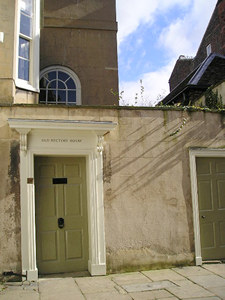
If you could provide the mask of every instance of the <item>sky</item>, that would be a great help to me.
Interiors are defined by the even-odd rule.
[[[117,0],[118,42],[118,54],[119,74],[120,96],[121,96],[120,105],[154,106],[160,100],[169,93],[169,87],[168,80],[175,64],[180,55],[191,57],[195,56],[216,4],[217,0],[123,0]]]

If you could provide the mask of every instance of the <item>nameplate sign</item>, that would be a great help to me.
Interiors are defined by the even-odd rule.
[[[75,139],[77,138],[41,138],[41,142],[44,143],[52,143],[63,144],[68,143],[66,144],[71,143],[73,144],[78,143],[82,143],[83,141],[83,140],[79,138]]]

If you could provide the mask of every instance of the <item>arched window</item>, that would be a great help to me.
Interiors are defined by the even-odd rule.
[[[72,105],[81,104],[81,88],[79,79],[76,74],[69,69],[65,67],[61,67],[57,66],[58,67],[51,67],[47,68],[41,72],[40,83],[40,90],[39,103],[50,104],[61,104]]]

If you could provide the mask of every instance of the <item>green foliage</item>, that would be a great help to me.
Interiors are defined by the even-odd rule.
[[[218,91],[214,92],[210,86],[205,93],[205,103],[206,107],[210,108],[211,109],[220,109],[224,108],[222,100],[222,96],[218,94]]]
[[[111,87],[110,92],[114,97],[117,97],[115,98],[119,101],[123,99],[123,95],[124,91],[119,92],[121,93],[115,92]]]

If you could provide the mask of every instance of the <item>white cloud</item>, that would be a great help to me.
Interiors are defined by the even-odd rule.
[[[119,25],[118,40],[119,44],[125,41],[126,37],[133,33],[141,23],[151,27],[156,17],[160,19],[160,14],[166,14],[175,4],[185,9],[186,13],[181,17],[175,17],[173,22],[167,27],[163,28],[158,39],[158,44],[167,56],[169,63],[153,72],[149,72],[144,74],[140,74],[140,78],[143,79],[143,84],[145,88],[145,101],[144,104],[140,96],[139,97],[138,103],[135,103],[135,94],[140,91],[140,83],[135,81],[120,82],[120,91],[125,90],[123,100],[125,101],[120,104],[129,103],[132,105],[142,105],[155,104],[158,95],[164,93],[168,94],[168,81],[176,60],[181,54],[191,56],[195,55],[217,0],[211,0],[206,2],[205,0],[146,0],[130,0],[128,5],[128,0],[117,0],[117,14]]]
[[[172,58],[177,57],[182,54],[190,56],[194,56],[199,45],[205,29],[209,21],[209,18],[215,5],[216,0],[210,2],[209,4],[205,5],[205,0],[194,0],[191,8],[184,17],[176,20],[167,27],[162,30],[159,40],[160,46],[163,47]],[[202,12],[202,7],[204,7],[204,15]]]
[[[118,42],[121,43],[126,37],[137,29],[140,24],[144,24],[146,23],[150,24],[154,22],[155,14],[159,11],[163,12],[168,9],[175,5],[178,5],[182,7],[187,7],[192,0],[160,0],[162,1],[156,0],[138,0],[140,1],[132,0],[117,0],[117,17],[119,25],[118,38]]]
[[[120,91],[124,91],[122,95],[122,100],[120,101],[120,105],[148,106],[152,106],[156,104],[160,100],[160,96],[164,96],[169,93],[168,86],[168,80],[170,76],[173,67],[175,62],[174,60],[167,65],[161,68],[154,72],[145,73],[141,75],[140,80],[142,80],[142,85],[144,88],[143,98],[141,92],[141,86],[140,81],[129,81],[120,83]],[[137,99],[135,99],[136,97],[137,95]]]

